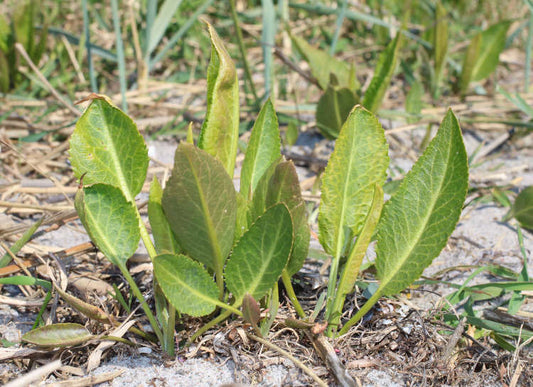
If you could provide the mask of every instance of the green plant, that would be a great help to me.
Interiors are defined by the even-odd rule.
[[[528,186],[521,191],[516,198],[509,212],[505,217],[504,220],[508,220],[514,218],[518,221],[521,226],[527,229],[533,229],[533,186]]]
[[[354,66],[338,60],[325,51],[313,47],[300,37],[292,36],[293,42],[300,53],[309,63],[311,71],[323,93],[317,104],[316,113],[317,126],[322,134],[327,138],[334,139],[338,137],[340,129],[354,106],[359,103],[372,112],[378,111],[397,65],[398,55],[401,44],[401,36],[399,32],[380,55],[370,84],[361,98],[361,86],[357,80]]]
[[[40,30],[36,30],[36,25],[40,19],[39,14],[41,0],[25,0],[15,7],[9,20],[5,15],[0,15],[0,92],[6,93],[15,88],[20,82],[22,77],[18,69],[18,55],[16,51],[15,44],[20,43],[24,48],[33,62],[37,64],[41,58],[45,48],[48,31],[46,21]]]
[[[204,327],[200,332],[233,314],[243,315],[239,309],[245,301],[245,313],[248,317],[255,301],[265,298],[281,276],[287,288],[291,288],[290,277],[300,269],[307,254],[309,234],[305,209],[294,165],[281,157],[278,122],[271,102],[267,101],[258,115],[246,153],[241,175],[241,191],[236,193],[232,180],[237,149],[239,114],[237,81],[235,67],[214,29],[208,25],[212,43],[212,54],[208,72],[208,108],[197,147],[187,143],[180,144],[176,152],[173,173],[163,190],[155,178],[151,186],[148,210],[155,246],[151,241],[144,223],[135,205],[135,197],[143,187],[148,166],[147,148],[133,121],[104,97],[93,95],[91,103],[78,122],[70,143],[71,164],[82,185],[76,196],[75,205],[81,220],[92,240],[110,261],[120,269],[143,308],[159,341],[168,353],[172,353],[175,311],[193,316],[205,316],[219,309],[218,316]],[[154,264],[154,292],[156,315],[152,312],[127,269],[126,262],[135,251],[141,237]]]
[[[319,217],[319,239],[326,252],[332,256],[325,317],[330,325],[328,334],[332,335],[337,332],[346,295],[352,292],[364,256],[376,230],[377,245],[375,266],[380,284],[376,291],[351,319],[343,325],[338,334],[342,335],[365,315],[381,296],[396,294],[416,280],[422,272],[441,251],[458,221],[468,186],[468,173],[467,158],[458,122],[450,109],[444,119],[437,134],[389,201],[383,205],[383,193],[381,187],[385,181],[388,164],[387,147],[383,129],[373,114],[362,107],[355,107],[343,126],[323,177],[322,194]],[[346,258],[343,268],[340,262]]]
[[[459,93],[465,95],[471,82],[479,81],[488,77],[496,68],[499,62],[499,56],[505,47],[506,35],[511,23],[510,21],[502,21],[476,34],[472,39],[465,54],[458,84]]]

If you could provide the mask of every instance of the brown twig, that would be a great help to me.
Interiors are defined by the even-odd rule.
[[[22,45],[19,43],[15,43],[15,47],[38,77],[48,89],[51,94],[62,104],[68,109],[76,115],[81,116],[81,112],[65,100],[57,91],[48,81],[33,62]]]

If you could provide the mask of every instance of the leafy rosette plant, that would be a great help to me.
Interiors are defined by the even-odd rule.
[[[389,160],[384,130],[371,112],[360,106],[355,106],[343,126],[323,177],[321,202],[318,221],[320,242],[332,259],[327,294],[325,318],[329,324],[329,334],[344,334],[367,313],[380,297],[397,294],[415,281],[443,248],[458,222],[468,185],[468,173],[467,158],[458,121],[451,110],[447,113],[436,135],[389,201],[384,204],[382,186],[385,181]],[[349,321],[345,322],[340,330],[342,312],[346,296],[353,291],[362,261],[374,236],[377,242],[375,263],[379,286],[370,298]]]
[[[290,277],[300,269],[308,253],[309,236],[306,213],[294,165],[281,157],[278,121],[272,103],[268,100],[261,110],[254,125],[242,168],[240,183],[240,192],[236,192],[232,179],[237,151],[239,115],[237,78],[234,64],[213,28],[208,25],[212,43],[212,54],[208,72],[208,106],[198,145],[183,142],[178,146],[171,176],[163,189],[156,178],[151,182],[148,211],[154,244],[135,204],[135,197],[140,193],[146,178],[149,160],[145,143],[134,122],[105,97],[94,95],[89,106],[80,119],[72,136],[70,152],[74,172],[83,185],[76,196],[75,205],[81,220],[92,240],[108,259],[121,270],[142,305],[159,340],[168,352],[173,352],[172,342],[176,312],[198,317],[217,313],[214,319],[200,330],[197,335],[232,314],[243,315],[240,309],[244,303],[245,315],[255,327],[257,302],[269,294],[269,305],[276,311],[276,285],[281,277],[292,295]],[[136,250],[141,237],[152,260],[154,268],[154,293],[157,319],[153,314],[128,271],[126,263]],[[269,319],[262,327],[263,331],[269,327]]]

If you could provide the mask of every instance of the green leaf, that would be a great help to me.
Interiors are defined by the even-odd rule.
[[[150,188],[148,207],[148,215],[150,223],[155,244],[158,254],[167,253],[179,253],[181,250],[176,240],[166,217],[163,211],[162,203],[163,190],[155,175]]]
[[[314,47],[305,40],[297,36],[291,35],[291,38],[294,43],[296,48],[309,64],[312,74],[317,80],[322,90],[326,90],[330,81],[330,74],[333,74],[337,77],[339,85],[342,87],[348,88],[354,91],[361,88],[355,76],[355,71],[354,66],[333,57],[323,50]]]
[[[381,104],[391,79],[396,67],[398,54],[401,43],[401,34],[399,31],[394,40],[391,41],[385,50],[380,54],[372,80],[365,93],[362,103],[364,107],[373,112],[377,111]]]
[[[40,9],[40,5],[38,1],[31,0],[33,1],[26,0],[21,2],[22,4],[14,8],[14,12],[12,17],[12,21],[17,42],[22,44],[26,51],[31,55],[34,43],[34,23],[35,13]]]
[[[533,229],[533,186],[529,186],[522,190],[519,194],[515,200],[512,210],[512,214],[519,223],[525,228],[529,229]]]
[[[150,35],[149,33],[150,40],[147,44],[147,48],[145,56],[149,57],[155,49],[161,40],[171,21],[174,15],[181,4],[183,0],[165,0],[161,6],[158,13],[156,18],[151,28]]]
[[[235,66],[218,35],[212,26],[207,23],[212,45],[211,56],[207,77],[207,110],[197,146],[216,157],[223,165],[229,175],[233,176],[238,141],[239,115],[238,83]]]
[[[326,252],[337,258],[341,255],[347,242],[346,235],[350,237],[358,234],[371,205],[375,186],[384,184],[389,160],[388,155],[388,149],[383,129],[376,118],[371,112],[360,106],[356,106],[345,123],[336,142],[335,149],[330,158],[322,180],[322,193],[318,219],[319,239]]]
[[[330,83],[327,88],[325,93],[319,99],[316,110],[316,116],[317,126],[323,136],[329,139],[333,139],[337,138],[343,124],[358,100],[354,92],[350,89],[336,86]]]
[[[383,295],[391,295],[401,291],[419,277],[423,271],[442,250],[459,219],[468,186],[468,170],[467,157],[458,121],[450,109],[441,125],[437,134],[408,174],[393,197],[385,204],[378,228],[376,265],[377,275],[381,282],[377,293]]]
[[[225,275],[227,287],[233,294],[236,300],[234,306],[239,306],[247,292],[255,299],[261,299],[276,282],[279,278],[287,263],[292,246],[293,234],[291,216],[285,204],[277,204],[269,209],[259,218],[242,237],[234,248],[225,270]]]
[[[469,85],[472,79],[472,75],[478,58],[480,53],[481,41],[481,33],[477,33],[472,39],[468,48],[463,62],[462,69],[459,81],[459,90],[462,95],[466,94]]]
[[[295,145],[298,139],[299,135],[299,133],[297,125],[294,121],[290,121],[288,124],[285,134],[285,138],[286,142],[287,145],[291,146]]]
[[[73,346],[84,343],[94,338],[94,337],[83,325],[72,323],[59,323],[38,328],[28,332],[22,336],[22,341],[28,343],[44,347],[62,347]]]
[[[9,42],[11,38],[11,28],[9,23],[5,15],[1,14],[0,14],[0,49],[4,54],[8,54],[9,50],[10,52]]]
[[[422,108],[422,98],[424,91],[422,83],[416,80],[412,85],[406,97],[405,108],[406,112],[410,115],[407,119],[408,124],[413,124],[419,121]]]
[[[505,47],[506,35],[511,23],[510,21],[502,21],[488,28],[481,33],[481,40],[478,58],[472,72],[471,81],[479,81],[489,76],[496,68],[499,62],[499,56]]]
[[[154,261],[154,274],[162,290],[167,298],[178,311],[193,316],[203,316],[209,314],[214,311],[217,303],[218,289],[212,278],[200,264],[183,255],[162,254],[156,257]]]
[[[41,218],[26,230],[19,240],[16,241],[9,249],[12,253],[16,255],[22,248],[26,244],[41,225],[44,218]],[[4,267],[11,262],[12,258],[10,254],[6,253],[0,260],[0,268]]]
[[[294,234],[294,241],[290,257],[286,269],[289,275],[292,276],[300,270],[308,254],[310,238],[310,229],[308,225],[305,201],[303,200],[296,170],[292,161],[285,161],[277,165],[275,171],[270,180],[265,202],[267,208],[279,203],[284,203],[288,208],[292,219]]]
[[[75,207],[82,223],[94,243],[112,263],[120,267],[125,267],[125,263],[137,250],[140,238],[139,224],[136,215],[137,210],[133,204],[127,200],[119,189],[111,185],[95,184],[95,185],[78,190],[75,199]]]
[[[353,291],[354,286],[358,276],[363,259],[366,253],[375,229],[378,223],[383,205],[383,189],[377,184],[374,190],[372,203],[360,234],[356,240],[355,244],[350,253],[343,270],[336,295],[336,298],[331,311],[326,311],[331,318],[330,324],[334,326],[339,324],[340,318],[346,295]]]
[[[280,149],[281,145],[278,122],[272,102],[268,99],[262,108],[252,129],[250,140],[246,152],[242,167],[240,185],[240,191],[244,197],[251,197],[261,177],[270,165],[281,156]]]
[[[0,51],[0,92],[5,93],[9,92],[10,88],[10,78],[9,63],[4,53]]]
[[[101,183],[111,185],[120,189],[128,201],[133,203],[135,197],[141,190],[146,177],[149,160],[146,145],[134,122],[126,114],[103,98],[94,99],[78,121],[70,142],[70,159],[75,174],[78,179],[84,174],[83,183],[89,185]]]
[[[64,291],[60,288],[54,284],[55,291],[73,308],[91,319],[107,324],[111,324],[110,316],[101,309],[69,294]]]
[[[163,193],[162,203],[165,214],[180,246],[193,258],[221,274],[224,262],[232,247],[237,214],[236,193],[231,179],[220,162],[207,153],[189,144],[183,143],[178,146],[175,156],[174,168]]]
[[[20,275],[21,276],[16,276],[6,277],[0,278],[0,284],[7,284],[21,286],[41,286],[46,290],[50,290],[52,286],[50,282],[45,280],[40,279],[28,276],[24,276]]]
[[[438,88],[445,62],[448,49],[448,23],[446,10],[439,1],[436,6],[435,17],[434,47],[433,48],[435,76],[433,86],[434,94],[438,96]]]
[[[264,213],[269,206],[267,203],[267,197],[270,187],[271,179],[275,172],[278,164],[285,161],[285,157],[281,156],[271,164],[263,174],[256,187],[256,189],[253,195],[252,200],[249,204],[247,224],[249,225],[254,222],[260,216]]]

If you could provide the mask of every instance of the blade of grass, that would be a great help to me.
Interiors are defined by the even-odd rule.
[[[274,42],[276,31],[276,18],[274,5],[272,0],[262,0],[262,23],[263,27],[262,32],[262,43],[264,67],[264,73],[265,93],[264,98],[269,98],[271,95],[273,83],[272,77],[273,71],[273,55],[272,50],[274,46]]]
[[[152,53],[161,40],[164,34],[170,23],[172,18],[181,4],[183,0],[166,0],[161,7],[151,28],[150,35],[150,40],[147,41],[147,47],[146,54],[148,58]]]
[[[148,62],[148,72],[150,72],[156,64],[164,58],[168,52],[176,43],[179,40],[184,36],[191,27],[197,20],[200,15],[212,4],[214,0],[206,0],[180,28],[169,40],[163,48],[159,52],[155,57]]]
[[[243,37],[235,5],[235,0],[230,0],[231,14],[232,18],[235,28],[239,50],[242,57],[243,66],[246,78],[253,96],[255,102],[257,103],[258,99],[254,84],[252,78],[250,68],[246,56],[246,51],[244,45]]]
[[[125,63],[124,48],[121,31],[120,22],[120,17],[118,13],[118,0],[111,0],[111,6],[113,22],[114,29],[116,40],[116,45],[118,64],[119,76],[120,90],[122,98],[122,110],[126,113],[128,113],[128,108],[126,96],[126,70]]]
[[[528,32],[527,36],[526,47],[525,72],[525,93],[529,93],[530,83],[531,65],[531,61],[532,57],[531,55],[533,39],[533,3],[531,0],[527,0],[525,4],[528,4],[529,10]]]
[[[10,248],[10,250],[13,254],[17,254],[20,250],[31,238],[35,232],[41,224],[43,219],[42,218],[34,224],[23,234],[21,238],[14,243]],[[4,267],[12,261],[11,254],[7,253],[0,260],[0,268]]]
[[[87,0],[82,0],[83,23],[84,27],[85,41],[85,46],[87,51],[87,55],[89,76],[91,87],[92,92],[98,93],[98,88],[95,75],[92,58],[92,48],[90,42],[89,19],[89,15],[87,3]]]
[[[347,4],[347,0],[339,0],[338,3],[339,12],[337,13],[336,26],[330,47],[329,54],[333,56],[335,52],[336,47],[342,26],[343,23],[346,16]]]
[[[360,21],[364,23],[368,23],[384,27],[388,29],[398,30],[407,37],[417,42],[428,49],[432,49],[432,44],[405,29],[399,29],[400,25],[395,25],[386,22],[376,17],[349,9],[345,14],[345,18],[355,21]],[[296,9],[302,9],[311,12],[326,15],[338,14],[340,10],[316,3],[300,3],[290,2],[289,6]]]
[[[76,45],[80,45],[84,47],[90,46],[91,52],[96,55],[100,56],[100,57],[109,61],[116,62],[117,58],[115,54],[110,51],[105,49],[102,47],[92,43],[87,43],[85,40],[85,33],[79,38],[59,28],[55,27],[48,27],[48,33],[51,35],[61,36],[65,38],[70,43]],[[81,63],[80,57],[76,59]]]

